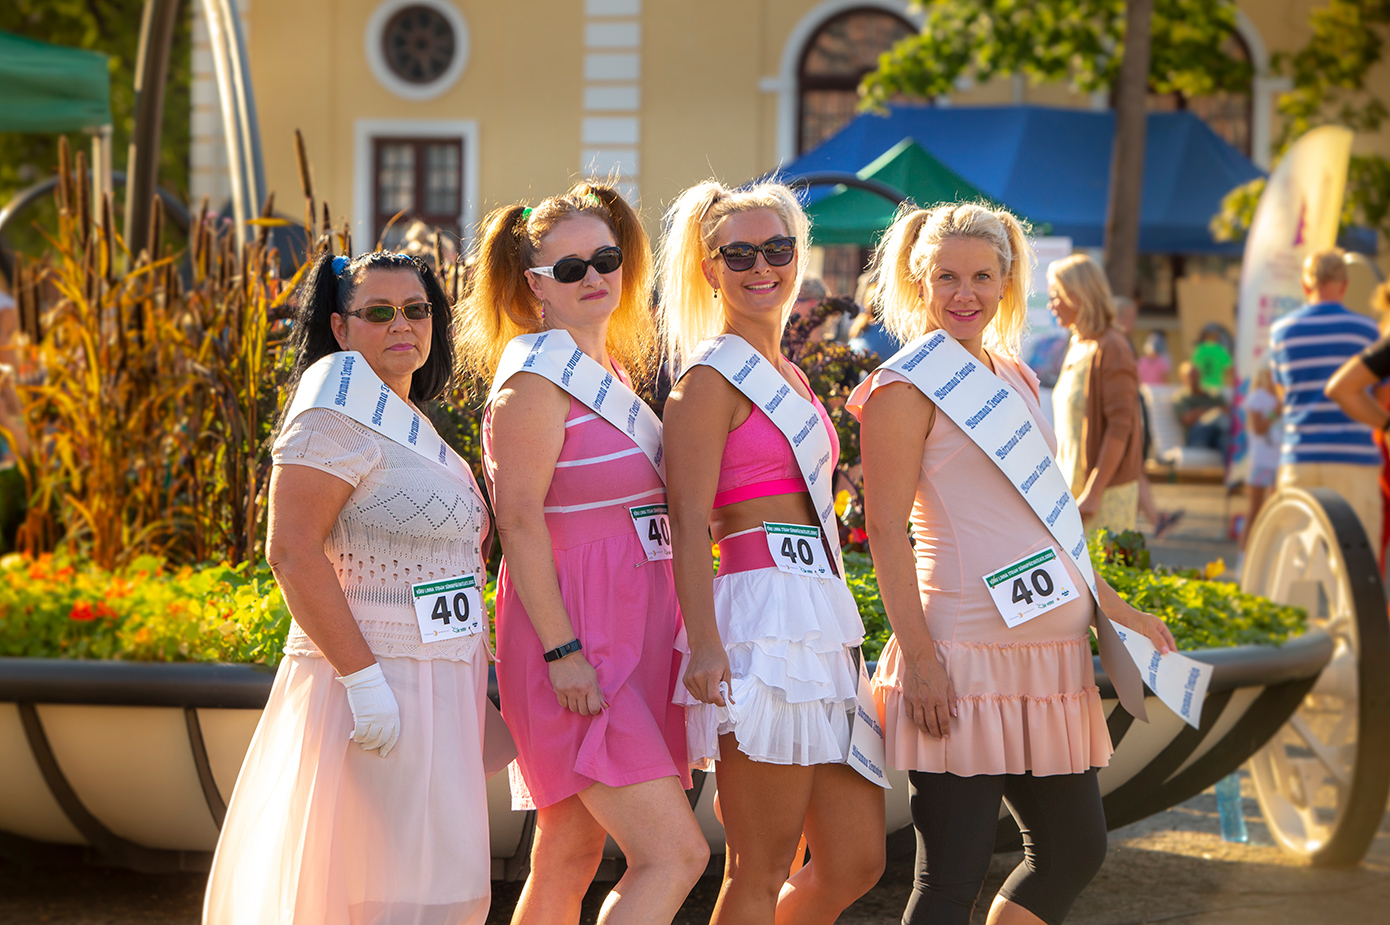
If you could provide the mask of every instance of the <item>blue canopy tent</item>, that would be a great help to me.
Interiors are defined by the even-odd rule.
[[[1033,221],[1050,225],[1050,234],[1070,236],[1078,247],[1102,247],[1114,127],[1114,112],[1026,106],[984,107],[939,107],[907,104],[890,106],[888,115],[862,114],[817,148],[784,166],[776,174],[786,180],[817,171],[859,171],[908,135],[973,186]],[[1145,253],[1240,254],[1244,244],[1215,242],[1207,226],[1226,192],[1261,175],[1260,170],[1189,111],[1149,113],[1139,247]]]

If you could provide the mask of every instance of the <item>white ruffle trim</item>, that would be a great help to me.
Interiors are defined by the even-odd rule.
[[[719,735],[734,732],[740,750],[756,761],[778,764],[808,765],[845,762],[848,751],[851,713],[857,696],[857,672],[850,651],[863,641],[863,627],[851,593],[842,582],[793,575],[771,568],[728,574],[714,580],[715,618],[729,658],[733,679],[731,704],[727,708],[697,702],[680,686],[674,701],[687,706],[687,738],[691,765],[708,771],[719,756]],[[684,674],[689,650],[680,639],[678,645],[687,656],[681,667]]]

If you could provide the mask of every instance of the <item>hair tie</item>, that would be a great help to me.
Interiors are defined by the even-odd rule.
[[[591,191],[584,195],[583,200],[588,204],[601,207],[604,205],[596,194]]]
[[[529,207],[524,207],[522,211],[521,216],[523,222],[527,222],[533,211],[533,209]]]
[[[332,269],[335,277],[341,277],[343,273],[347,268],[350,262],[349,258],[345,256],[335,256],[332,262]]]

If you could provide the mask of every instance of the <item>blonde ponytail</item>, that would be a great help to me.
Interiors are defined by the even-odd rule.
[[[1016,356],[1025,320],[1033,259],[1025,225],[1006,210],[994,211],[976,203],[956,203],[923,210],[909,205],[902,208],[876,251],[872,268],[877,286],[874,301],[874,314],[901,343],[909,342],[938,327],[937,319],[930,317],[921,291],[936,251],[945,240],[952,237],[980,238],[991,244],[999,258],[1004,284],[1000,306],[984,335],[984,345],[993,351]]]
[[[661,297],[660,318],[662,345],[676,377],[699,343],[718,334],[724,328],[725,316],[703,272],[703,265],[719,238],[719,229],[728,215],[764,209],[777,213],[787,234],[797,240],[796,274],[782,312],[782,323],[786,324],[806,270],[809,244],[809,223],[795,194],[783,184],[766,182],[731,191],[715,180],[706,181],[682,192],[667,212],[658,260]]]

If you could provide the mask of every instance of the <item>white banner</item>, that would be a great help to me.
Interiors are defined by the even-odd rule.
[[[1162,702],[1193,728],[1200,728],[1200,717],[1206,695],[1214,670],[1212,666],[1178,653],[1160,655],[1149,639],[1136,631],[1114,627],[1140,669],[1145,681],[1158,698]]]
[[[1343,201],[1353,133],[1341,126],[1323,126],[1309,131],[1290,147],[1269,177],[1258,204],[1246,238],[1238,298],[1235,367],[1238,381],[1237,406],[1248,391],[1248,382],[1260,366],[1268,361],[1269,331],[1275,321],[1306,303],[1301,284],[1301,266],[1308,253],[1334,245]],[[1238,438],[1232,462],[1241,463],[1246,455],[1247,440]]]
[[[823,531],[832,551],[838,574],[843,580],[844,572],[831,484],[838,460],[832,459],[832,443],[815,406],[797,393],[772,364],[745,340],[737,335],[725,334],[706,341],[697,348],[695,357],[686,369],[703,364],[714,368],[767,415],[788,441],[804,478]]]
[[[357,351],[343,351],[326,355],[304,372],[285,418],[286,425],[309,408],[323,408],[336,411],[447,469],[481,498],[475,479],[464,461],[437,433],[428,419],[414,409],[377,376],[363,356]]]
[[[1146,719],[1139,672],[1099,603],[1093,569],[1080,514],[1069,487],[1023,398],[943,330],[929,332],[905,347],[881,367],[901,373],[920,390],[972,440],[1007,477],[1080,572],[1096,603],[1094,619],[1103,663],[1125,709],[1138,719]]]
[[[1351,130],[1338,126],[1325,126],[1309,131],[1288,150],[1270,176],[1258,204],[1246,240],[1242,266],[1237,315],[1237,372],[1247,379],[1268,354],[1270,326],[1283,315],[1305,304],[1301,283],[1302,260],[1311,252],[1334,245],[1340,215],[1353,136]]]
[[[629,437],[647,457],[665,484],[661,423],[654,412],[632,390],[595,360],[579,349],[569,332],[561,329],[514,337],[505,348],[492,384],[488,400],[490,405],[512,376],[519,372],[531,372],[542,376],[557,385]]]

